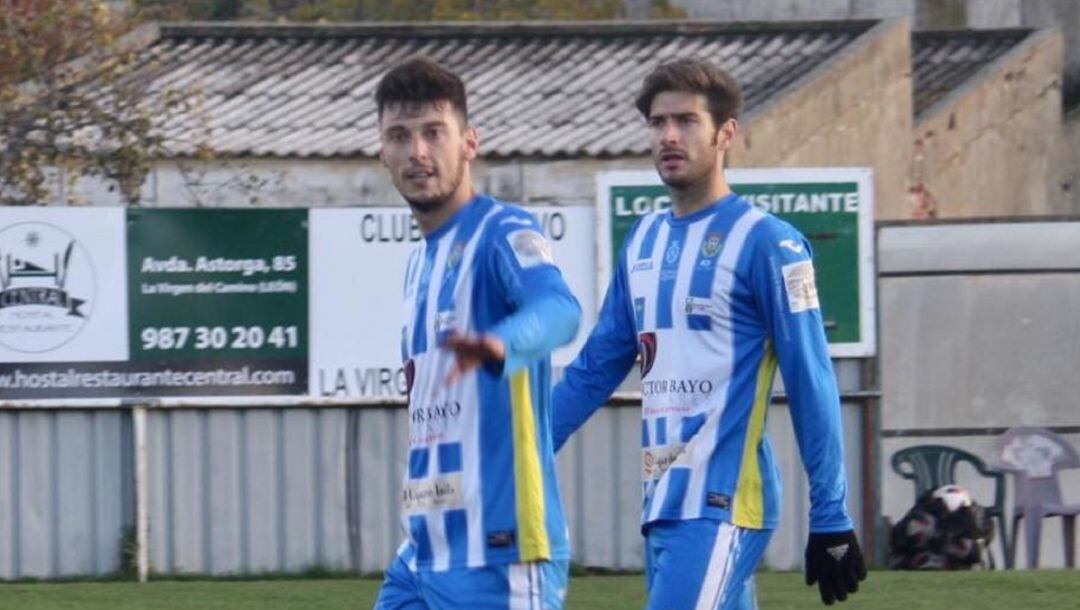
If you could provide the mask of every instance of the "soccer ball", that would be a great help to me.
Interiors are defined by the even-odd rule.
[[[939,504],[942,509],[941,514],[950,514],[962,508],[972,507],[972,499],[970,493],[965,489],[958,485],[946,485],[935,490],[932,495],[934,502]]]

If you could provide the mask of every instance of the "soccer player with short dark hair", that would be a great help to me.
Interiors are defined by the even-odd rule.
[[[550,425],[550,351],[572,340],[580,321],[580,308],[552,259],[550,248],[535,217],[523,209],[475,192],[470,167],[478,152],[478,133],[468,122],[465,87],[459,77],[427,57],[411,57],[384,74],[376,89],[382,160],[394,184],[411,209],[425,238],[411,256],[404,277],[401,351],[409,390],[409,454],[402,499],[402,521],[407,537],[386,573],[376,610],[506,609],[561,609],[565,595],[569,555],[565,519],[556,481]]]
[[[644,216],[627,235],[596,325],[583,349],[554,391],[556,448],[608,399],[641,354],[643,415],[642,430],[643,516],[648,610],[754,609],[753,573],[779,520],[780,477],[765,431],[765,420],[777,367],[783,376],[796,436],[810,482],[810,534],[806,552],[807,584],[818,583],[825,604],[845,599],[867,575],[847,507],[839,397],[820,313],[809,242],[792,226],[754,207],[730,189],[723,172],[724,158],[736,135],[741,93],[731,76],[706,61],[683,59],[661,65],[646,77],[636,105],[647,120],[654,163],[671,196],[673,208]]]

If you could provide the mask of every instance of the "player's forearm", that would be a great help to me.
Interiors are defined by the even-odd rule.
[[[555,452],[587,421],[589,417],[605,403],[618,385],[619,381],[612,383],[606,379],[600,379],[594,375],[590,376],[586,370],[575,368],[567,368],[563,379],[555,387],[552,394],[553,417],[552,426]]]
[[[803,426],[803,432],[798,434],[800,447],[809,482],[810,494],[810,529],[814,532],[826,532],[845,531],[852,528],[852,523],[846,509],[846,475],[844,469],[844,453],[838,414],[836,425],[814,426],[812,430],[807,430],[808,426]],[[833,419],[826,415],[824,419]]]
[[[566,442],[588,419],[602,404],[604,399],[594,400],[580,396],[581,392],[576,391],[564,380],[555,386],[552,393],[552,430],[554,451],[558,452]],[[578,397],[571,397],[577,393]]]
[[[852,528],[852,522],[846,508],[846,479],[842,430],[838,390],[831,366],[817,366],[802,360],[794,359],[788,362],[780,361],[788,394],[794,430],[808,478],[810,490],[810,528],[812,532],[828,532],[845,531]]]
[[[633,335],[622,332],[623,328],[602,323],[594,331],[580,353],[565,371],[563,378],[555,387],[552,394],[553,418],[552,424],[555,450],[559,450],[569,437],[585,423],[591,415],[605,403],[626,376],[636,357],[636,346],[633,342]]]
[[[567,291],[557,291],[553,290],[528,301],[512,315],[506,318],[490,331],[504,343],[505,353],[503,372],[508,375],[535,360],[549,355],[551,351],[571,341],[577,333],[581,318],[581,309],[576,299]]]

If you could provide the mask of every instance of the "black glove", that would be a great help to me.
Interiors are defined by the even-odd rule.
[[[805,554],[805,572],[807,585],[812,586],[816,581],[824,604],[831,605],[837,600],[844,601],[849,593],[858,591],[858,582],[865,579],[867,574],[862,553],[854,531],[832,533],[810,533]]]

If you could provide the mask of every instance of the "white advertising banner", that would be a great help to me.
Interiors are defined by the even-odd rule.
[[[125,208],[94,209],[3,207],[0,211],[0,363],[33,363],[122,361],[128,359],[125,223]]]
[[[310,210],[309,259],[310,302],[309,393],[314,396],[372,397],[405,395],[405,381],[400,352],[403,274],[409,254],[423,237],[407,207],[374,207],[370,208],[314,208]],[[554,256],[583,311],[583,320],[575,341],[553,353],[553,366],[566,366],[578,352],[595,320],[596,260],[594,210],[589,207],[544,207],[529,207],[541,223],[552,245]]]

